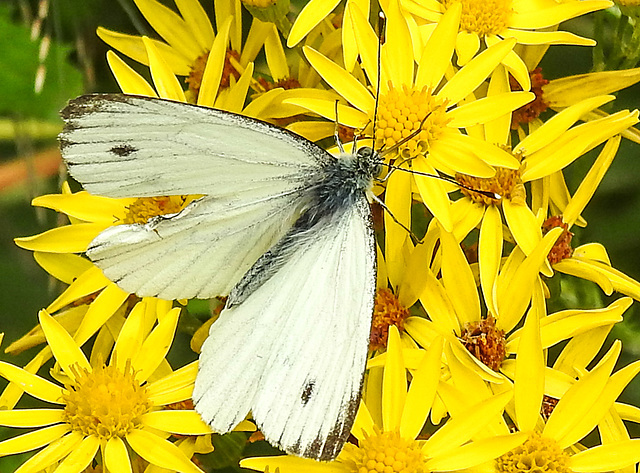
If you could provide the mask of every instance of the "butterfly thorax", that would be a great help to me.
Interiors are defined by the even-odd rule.
[[[330,215],[340,210],[340,208],[351,206],[356,199],[360,198],[372,188],[373,180],[381,173],[382,162],[378,153],[370,147],[361,147],[354,153],[344,153],[340,157],[325,164],[322,177],[315,183],[314,210],[320,214]]]

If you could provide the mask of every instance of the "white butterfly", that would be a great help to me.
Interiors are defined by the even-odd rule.
[[[145,224],[127,224],[110,227],[91,241],[87,254],[106,276],[128,292],[167,299],[230,296],[202,349],[193,397],[198,413],[216,432],[229,432],[251,411],[266,439],[290,453],[323,460],[335,459],[349,435],[358,406],[367,353],[375,290],[376,252],[367,193],[382,164],[378,155],[368,146],[337,158],[306,139],[261,121],[230,113],[161,99],[120,95],[87,95],[74,100],[61,112],[67,124],[60,136],[61,150],[70,172],[90,193],[117,198],[194,194],[204,195],[177,214],[155,217]]]

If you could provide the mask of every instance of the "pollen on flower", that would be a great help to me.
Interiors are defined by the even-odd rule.
[[[550,82],[542,76],[542,68],[539,67],[530,72],[531,82],[531,90],[535,95],[535,99],[527,104],[514,111],[512,114],[511,128],[515,130],[522,124],[531,122],[535,119],[548,108],[548,104],[544,100],[542,87]],[[515,91],[519,91],[523,90],[521,86],[513,76],[509,75],[510,90]]]
[[[506,344],[504,336],[504,331],[496,327],[496,319],[490,316],[477,322],[466,323],[462,330],[460,339],[465,348],[480,361],[490,368],[495,371],[499,370],[500,366],[506,355]]]
[[[490,178],[481,178],[458,173],[455,176],[456,181],[466,187],[461,187],[460,191],[475,202],[480,203],[486,206],[493,205],[501,205],[502,199],[507,199],[524,202],[526,195],[526,191],[521,178],[521,171],[518,169],[512,169],[496,167],[496,172],[494,176]],[[502,198],[498,199],[490,197],[484,193],[476,192],[470,189],[496,194]]]
[[[263,87],[264,91],[268,91],[273,89],[280,88],[287,90],[294,89],[302,87],[300,83],[297,78],[291,77],[281,79],[277,81],[270,81],[263,77],[259,77],[257,80],[259,84]]]
[[[152,404],[148,398],[147,389],[139,385],[128,362],[123,372],[114,366],[99,366],[90,371],[83,368],[75,367],[75,382],[67,387],[67,391],[63,395],[65,421],[75,430],[86,436],[94,435],[104,440],[114,437],[123,437],[140,426],[140,417],[152,408]]]
[[[557,473],[570,473],[569,462],[569,455],[553,440],[542,436],[538,433],[532,433],[530,437],[520,446],[508,452],[497,459],[495,471],[499,473],[517,473],[534,472]]]
[[[401,145],[397,154],[406,159],[414,157],[427,151],[430,142],[438,139],[449,120],[446,116],[446,102],[432,95],[432,91],[425,87],[420,90],[410,89],[405,85],[400,89],[395,89],[389,82],[389,91],[379,96],[376,136],[376,149],[391,148],[421,128],[422,131]]]
[[[542,233],[545,234],[554,228],[559,227],[563,228],[563,231],[550,251],[547,256],[549,263],[553,265],[569,257],[573,254],[573,249],[571,245],[572,238],[574,234],[568,230],[568,225],[563,221],[561,216],[552,216],[545,221],[542,225]]]
[[[375,299],[372,326],[370,337],[370,349],[374,350],[386,347],[389,328],[390,325],[395,325],[400,331],[404,331],[404,321],[409,315],[409,311],[399,303],[398,299],[391,290],[384,288],[378,290]]]
[[[550,397],[545,394],[543,398],[541,409],[541,413],[544,419],[548,420],[559,401],[559,399]]]
[[[163,196],[161,197],[145,197],[136,199],[133,203],[127,206],[123,223],[128,224],[138,223],[145,224],[150,218],[161,215],[173,214],[178,212],[184,208],[188,200],[186,196]]]
[[[188,86],[188,96],[193,100],[188,100],[193,103],[196,103],[202,81],[202,79],[209,55],[209,51],[206,52],[197,57],[195,61],[191,66],[191,70],[189,74],[185,79],[185,82]]]
[[[365,434],[359,445],[346,444],[344,448],[344,463],[352,473],[426,473],[424,466],[425,458],[419,443],[413,439],[409,440],[401,437],[398,432],[381,432],[375,425],[373,435]]]
[[[454,3],[462,3],[462,13],[460,21],[460,30],[479,35],[477,36],[493,35],[501,33],[508,26],[512,12],[512,0],[442,0],[446,9]]]

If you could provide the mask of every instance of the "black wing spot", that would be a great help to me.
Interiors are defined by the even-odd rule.
[[[307,382],[301,395],[301,400],[303,405],[306,405],[312,397],[315,385],[315,381],[310,381],[308,382]]]
[[[139,150],[129,144],[123,144],[112,147],[110,150],[110,152],[117,156],[122,157],[126,157]]]

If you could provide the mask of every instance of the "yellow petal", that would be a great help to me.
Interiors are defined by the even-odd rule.
[[[614,96],[598,96],[587,99],[575,104],[552,117],[533,133],[529,135],[516,146],[513,151],[515,153],[522,153],[529,155],[552,143],[564,133],[587,112],[603,105],[614,99]]]
[[[413,49],[410,33],[406,22],[401,11],[397,0],[390,0],[387,10],[386,43],[382,46],[382,51],[387,72],[390,74],[389,78],[393,83],[397,89],[403,85],[412,86],[414,66]]]
[[[146,48],[149,59],[149,65],[154,85],[160,97],[162,98],[184,102],[186,101],[182,87],[164,59],[159,53],[154,44],[147,37],[143,37],[143,41]]]
[[[152,433],[142,430],[134,430],[126,435],[126,440],[134,451],[144,459],[150,463],[168,469],[183,473],[203,473],[179,448],[170,442]]]
[[[152,0],[134,0],[140,11],[155,31],[177,51],[183,55],[193,64],[198,56],[204,52],[204,49],[199,45],[191,31],[189,25],[178,15],[173,11],[159,2]]]
[[[425,423],[432,404],[436,394],[436,389],[439,384],[442,353],[444,342],[443,338],[437,337],[433,342],[425,353],[417,370],[413,373],[413,377],[407,395],[400,423],[400,436],[406,439],[413,439],[417,437]]]
[[[449,451],[444,455],[437,457],[428,459],[424,467],[430,471],[456,471],[474,467],[491,461],[519,446],[527,440],[529,434],[523,433],[516,433],[514,434],[504,435],[478,440]]]
[[[50,313],[54,313],[67,305],[83,297],[87,296],[103,289],[112,283],[105,277],[100,269],[92,265],[83,273],[55,300],[45,309]]]
[[[114,436],[107,441],[104,450],[104,462],[108,471],[127,473],[131,473],[132,471],[131,463],[125,442],[119,436]]]
[[[541,341],[539,319],[546,314],[539,314],[533,304],[526,318],[516,356],[514,387],[514,395],[516,419],[518,430],[522,432],[528,432],[533,431],[539,418],[544,392],[544,378],[545,360]]]
[[[568,2],[557,4],[550,2],[552,6],[545,8],[539,8],[531,9],[523,13],[514,11],[510,18],[509,24],[513,28],[521,28],[525,29],[544,28],[557,25],[562,22],[567,20],[590,12],[607,8],[613,5],[613,3],[605,0],[587,0],[578,2]]]
[[[312,473],[349,473],[351,470],[346,463],[333,461],[331,462],[321,462],[310,459],[286,455],[288,456],[274,456],[245,458],[240,461],[240,467],[261,471],[274,471],[278,470],[281,473],[299,473],[303,472]]]
[[[40,234],[28,237],[23,237],[14,239],[15,243],[20,247],[28,250],[58,253],[80,253],[86,251],[91,241],[102,231],[112,225],[103,223],[92,223],[82,224],[68,225],[52,229],[44,232]]]
[[[475,57],[452,77],[442,88],[436,96],[440,99],[448,99],[451,104],[457,103],[476,89],[481,84],[512,49],[516,40],[504,40],[490,47]]]
[[[59,423],[64,421],[64,411],[60,409],[21,409],[19,410],[0,410],[0,425],[11,427],[39,427]]]
[[[574,443],[572,429],[580,421],[582,417],[587,415],[594,404],[598,402],[600,396],[605,387],[620,353],[621,347],[620,341],[616,340],[610,349],[594,369],[585,375],[567,391],[555,407],[544,428],[543,435],[552,438],[559,444],[560,448],[566,448]]]
[[[199,46],[202,51],[208,50],[214,39],[214,31],[208,16],[199,1],[195,0],[174,0],[186,25],[188,30],[198,42]]]
[[[330,120],[335,121],[336,113],[336,100],[330,101],[325,99],[309,98],[287,98],[282,103],[296,105],[307,109]],[[340,104],[338,104],[338,119],[339,123],[349,127],[362,128],[369,120],[368,115],[354,108]]]
[[[450,208],[451,204],[447,195],[443,182],[436,178],[417,174],[413,176],[423,202],[446,231],[453,231],[453,226]],[[418,172],[434,176],[438,175],[435,169],[429,164],[428,160],[422,159],[415,159],[412,164],[412,169]]]
[[[107,51],[107,61],[112,72],[122,92],[126,94],[133,94],[151,97],[157,97],[156,93],[149,83],[144,78],[128,65],[116,54],[112,51]],[[115,204],[117,200],[111,199]]]
[[[110,365],[115,362],[115,366],[123,372],[126,366],[134,357],[139,352],[144,335],[144,319],[146,302],[144,300],[137,303],[128,315],[118,335],[114,346]]]
[[[489,206],[486,209],[480,230],[478,248],[480,275],[481,286],[487,307],[494,315],[498,313],[497,310],[494,291],[495,285],[501,261],[503,237],[502,226],[502,221],[499,210],[494,206]]]
[[[55,357],[62,369],[70,378],[75,380],[75,373],[78,367],[85,369],[90,372],[91,368],[87,359],[76,343],[66,330],[45,311],[41,310],[39,314],[40,323],[47,339],[47,341]]]
[[[100,446],[100,440],[97,436],[91,435],[84,438],[82,442],[67,456],[55,470],[58,473],[80,473],[86,469],[90,465]]]
[[[106,322],[128,298],[129,294],[118,287],[114,284],[108,284],[105,288],[96,298],[91,304],[80,326],[74,336],[75,343],[81,346],[103,326]]]
[[[209,426],[204,422],[198,413],[194,410],[162,410],[144,414],[141,418],[141,422],[147,427],[174,434],[185,435],[201,435],[213,433]]]
[[[141,37],[124,34],[108,30],[102,27],[98,27],[97,34],[103,41],[122,53],[142,64],[149,65],[148,54]],[[181,54],[165,43],[157,40],[149,39],[151,41],[170,66],[174,74],[185,76],[189,75],[191,70],[192,62],[185,56]]]
[[[370,9],[369,1],[365,0],[347,0],[344,12],[342,27],[342,44],[345,69],[352,71],[358,56],[358,42],[354,26],[353,14],[354,8],[358,10],[361,15],[367,18],[369,17]]]
[[[339,0],[310,0],[305,6],[298,15],[290,31],[287,42],[287,46],[291,48],[295,46],[316,26],[338,5]]]
[[[62,404],[62,388],[34,374],[10,364],[0,361],[0,375],[10,382],[18,385],[27,393],[36,398],[54,404]]]
[[[480,41],[478,35],[474,33],[465,31],[460,31],[457,36],[456,44],[455,46],[458,58],[457,62],[460,67],[465,66],[477,53],[480,47]]]
[[[633,439],[625,441],[617,442],[610,444],[597,446],[578,453],[571,457],[568,465],[571,471],[578,473],[598,473],[604,471],[620,470],[625,468],[630,467],[640,461],[640,439]]]
[[[93,266],[90,261],[80,256],[74,254],[34,252],[33,256],[37,263],[47,272],[57,279],[67,284],[70,284],[86,271]]]
[[[521,250],[527,255],[531,253],[542,238],[542,234],[540,225],[534,214],[525,203],[515,202],[509,199],[503,199],[502,206],[506,221],[513,236]]]
[[[236,113],[240,113],[246,100],[248,90],[252,79],[254,68],[254,64],[250,63],[240,77],[237,83],[229,88],[227,96],[223,106],[219,107],[219,108]]]
[[[169,312],[166,316],[156,327],[146,339],[137,355],[132,361],[132,365],[136,371],[136,378],[141,382],[145,381],[155,370],[164,358],[172,343],[181,309],[177,307]]]
[[[509,92],[479,99],[465,104],[455,108],[447,113],[447,118],[451,118],[448,126],[459,128],[465,128],[484,123],[488,121],[494,120],[523,106],[535,99],[535,94],[528,92]]]
[[[595,45],[595,41],[588,38],[584,38],[569,32],[563,31],[530,31],[507,28],[505,32],[500,34],[505,37],[513,37],[517,39],[519,44],[531,45],[548,44],[561,44],[576,45],[591,46]]]
[[[5,440],[0,443],[0,455],[5,456],[30,451],[48,444],[60,438],[71,429],[68,424],[60,424],[40,429]]]
[[[406,373],[401,351],[399,333],[396,326],[392,325],[389,329],[387,345],[387,357],[384,370],[383,380],[382,403],[383,427],[385,431],[396,431],[400,426],[400,422],[407,392],[407,384]]]
[[[512,397],[512,393],[508,391],[488,399],[483,400],[448,420],[446,424],[437,430],[425,443],[423,447],[423,453],[428,457],[437,457],[445,454],[461,445],[471,438],[478,432],[502,413],[504,408]]]
[[[612,162],[618,149],[621,139],[620,135],[610,138],[585,177],[581,182],[575,193],[564,210],[562,220],[571,227],[575,223],[595,192]]]
[[[564,108],[591,97],[609,94],[630,86],[640,81],[640,68],[615,71],[604,71],[571,76],[555,79],[542,87],[544,100],[551,108]]]
[[[273,80],[276,81],[290,77],[290,73],[285,52],[282,45],[278,31],[273,23],[271,26],[270,33],[266,38],[264,46],[267,64]]]
[[[354,2],[348,2],[351,21],[359,54],[361,58],[362,67],[374,89],[374,93],[377,94],[378,75],[380,66],[378,59],[378,55],[379,41],[367,18],[361,8]]]
[[[50,443],[47,447],[36,453],[18,468],[14,473],[28,473],[44,471],[50,466],[64,458],[80,444],[84,437],[80,432],[72,431],[62,437]]]
[[[480,308],[478,295],[474,276],[463,252],[459,244],[449,232],[441,232],[442,254],[442,279],[445,287],[450,294],[457,295],[451,299],[453,305],[458,319],[462,325],[468,322],[480,321]]]
[[[456,44],[456,40],[462,7],[459,2],[455,2],[448,8],[440,20],[424,47],[424,51],[421,59],[418,65],[418,69],[415,81],[415,86],[419,89],[425,86],[435,89],[442,80],[446,71],[450,66],[453,53]]]
[[[150,400],[156,405],[163,405],[184,400],[185,398],[178,398],[180,393],[193,390],[193,386],[198,368],[198,363],[195,361],[175,371],[171,374],[149,384],[147,388]],[[190,391],[189,393],[187,397],[190,397]]]
[[[210,48],[209,54],[198,93],[197,102],[198,105],[212,107],[217,96],[222,75],[225,61],[230,29],[233,18],[229,17],[223,24]]]
[[[322,54],[312,48],[307,46],[303,48],[306,57],[314,68],[331,87],[354,106],[368,115],[372,115],[375,105],[375,100],[369,91],[352,75]]]

